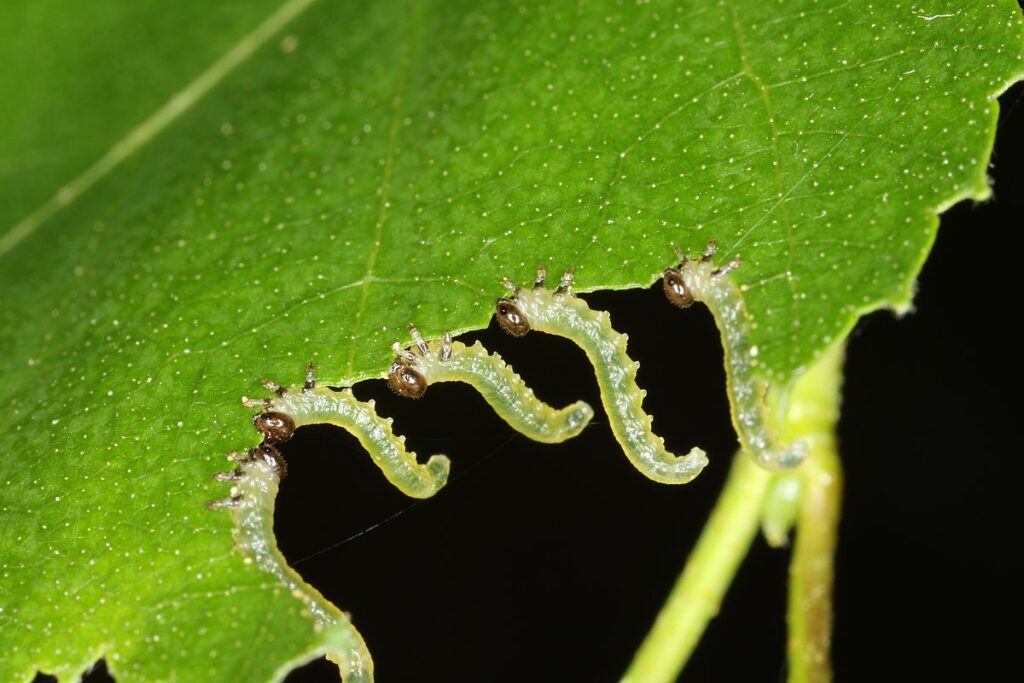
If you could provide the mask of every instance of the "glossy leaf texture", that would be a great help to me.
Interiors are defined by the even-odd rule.
[[[75,3],[64,0],[21,1],[0,3],[0,25],[6,29],[0,44],[0,93],[4,100],[0,115],[0,224],[5,230],[41,207],[59,187],[84,171],[136,125],[238,42],[276,8],[279,0],[254,0],[244,3],[210,3],[199,0],[135,0],[130,3]]]
[[[74,31],[58,20],[71,4],[18,1],[2,11],[20,22],[30,6],[60,69],[4,79],[3,218],[17,232],[0,231],[0,401],[7,423],[0,437],[0,679],[27,680],[37,668],[70,677],[102,655],[125,680],[270,680],[325,645],[292,596],[233,552],[229,517],[203,508],[226,493],[210,476],[225,467],[224,452],[257,442],[238,397],[257,394],[259,378],[298,383],[309,359],[327,383],[348,384],[387,371],[393,340],[408,341],[405,325],[414,321],[427,338],[486,326],[503,276],[526,283],[539,265],[576,268],[579,290],[648,286],[674,261],[672,243],[695,255],[713,238],[721,259],[743,258],[735,274],[754,320],[751,336],[764,374],[782,383],[847,332],[860,313],[883,306],[906,309],[937,224],[936,212],[961,199],[987,197],[986,165],[994,131],[996,94],[1023,73],[1021,12],[1012,1],[859,3],[795,1],[507,3],[503,2],[295,2],[297,16],[254,38],[255,27],[279,8],[261,2],[214,22],[196,2],[174,13],[156,3],[137,6],[158,39],[129,41],[140,20],[113,15],[109,35]],[[198,71],[240,45],[252,49],[184,105],[133,137],[133,128],[179,92],[197,92]],[[120,152],[51,212],[35,213],[111,148]],[[142,64],[127,89],[115,64]]]

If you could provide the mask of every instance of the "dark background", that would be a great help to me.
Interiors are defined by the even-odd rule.
[[[280,493],[276,520],[281,548],[300,574],[351,615],[370,645],[380,681],[615,681],[623,671],[682,565],[724,480],[735,440],[728,417],[719,340],[712,319],[701,305],[681,313],[655,288],[585,295],[591,307],[610,310],[616,329],[629,334],[629,354],[641,363],[638,382],[649,392],[645,405],[671,450],[679,452],[700,443],[713,458],[705,472],[689,486],[671,487],[651,483],[633,469],[617,447],[600,411],[583,435],[560,446],[537,445],[512,432],[468,386],[437,384],[418,402],[396,397],[380,381],[359,384],[357,396],[374,399],[422,459],[433,453],[447,453],[453,461],[451,482],[433,499],[415,503],[390,487],[352,437],[338,429],[304,428],[285,448],[290,470]],[[1019,407],[1018,278],[1024,267],[1010,243],[1024,217],[1024,87],[1020,83],[1001,98],[1002,117],[991,169],[996,197],[985,204],[961,203],[943,216],[938,241],[920,277],[916,312],[901,319],[881,310],[860,321],[849,342],[840,437],[846,477],[837,570],[834,658],[837,680],[998,680],[1020,671],[1021,561],[1020,440],[1024,422]],[[685,673],[686,682],[785,680],[785,604],[788,551],[771,549],[759,538]],[[580,350],[563,340],[536,333],[516,341],[493,324],[472,336],[512,364],[542,398],[558,407],[579,398],[600,405],[591,369]],[[336,668],[320,660],[289,676],[289,683],[337,680]],[[101,667],[87,682],[109,681]]]
[[[591,307],[610,310],[615,328],[629,335],[629,353],[642,364],[637,381],[649,391],[645,404],[672,451],[683,452],[698,442],[712,455],[710,467],[689,486],[671,487],[652,483],[633,470],[613,440],[601,412],[582,436],[556,447],[535,444],[511,431],[467,385],[437,384],[418,403],[391,395],[382,382],[360,384],[356,394],[374,398],[421,457],[442,451],[453,459],[452,482],[432,500],[411,504],[386,483],[352,438],[336,429],[310,430],[294,439],[286,453],[294,472],[283,485],[277,518],[282,549],[304,577],[352,615],[374,654],[380,681],[616,681],[673,582],[724,481],[735,439],[728,417],[719,338],[710,315],[701,307],[679,312],[654,287],[644,290],[585,295]],[[1023,264],[1006,244],[1022,224],[1024,88],[1019,85],[1002,98],[1004,115],[991,168],[996,198],[982,205],[962,203],[944,216],[935,249],[920,278],[917,312],[902,319],[882,310],[863,319],[850,339],[840,436],[847,479],[837,568],[835,666],[839,681],[949,679],[956,669],[974,680],[993,680],[1019,669],[1019,626],[1008,631],[1001,621],[1020,624],[1021,591],[1019,467],[1022,420],[1017,402],[1005,399],[1018,380],[1017,334],[1012,332]],[[788,552],[771,549],[759,539],[687,672],[686,681],[784,680],[784,616]],[[513,340],[492,323],[488,330],[466,336],[499,353],[547,400],[558,407],[579,398],[600,406],[591,367],[572,343],[537,333]],[[330,668],[313,666],[289,681],[330,680]]]

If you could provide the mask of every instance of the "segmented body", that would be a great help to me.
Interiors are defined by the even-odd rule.
[[[274,509],[280,481],[286,471],[285,461],[276,448],[292,437],[296,427],[317,422],[327,422],[350,428],[364,444],[382,437],[388,424],[373,413],[372,406],[358,402],[350,395],[341,399],[341,393],[316,388],[312,364],[309,365],[305,385],[287,389],[270,381],[263,384],[277,395],[274,399],[254,400],[243,398],[243,404],[264,409],[252,417],[252,424],[264,437],[258,446],[243,454],[229,452],[228,459],[237,464],[233,471],[216,473],[215,480],[233,484],[228,498],[211,502],[208,507],[215,510],[229,509],[233,517],[236,548],[245,559],[270,575],[306,606],[320,631],[327,656],[338,665],[344,683],[373,683],[373,662],[362,637],[345,614],[304,581],[288,564],[277,546],[274,531]],[[356,430],[346,425],[365,423]],[[330,411],[340,405],[346,406],[341,410]],[[368,412],[373,418],[359,417]],[[414,455],[408,454],[415,466]]]
[[[390,482],[405,494],[417,498],[431,497],[447,482],[450,463],[444,455],[432,455],[425,464],[418,463],[415,454],[404,447],[405,437],[394,435],[391,418],[383,418],[376,413],[373,402],[364,402],[356,399],[350,390],[335,391],[326,387],[315,386],[311,388],[302,387],[286,390],[266,403],[266,409],[288,415],[297,427],[314,424],[331,424],[347,430],[355,436]]]
[[[636,385],[636,372],[639,366],[626,353],[627,337],[612,328],[608,313],[591,310],[584,301],[568,293],[572,273],[567,273],[556,292],[544,288],[544,274],[542,270],[533,289],[516,288],[514,296],[499,301],[496,313],[499,322],[506,331],[519,337],[532,329],[567,338],[582,348],[594,367],[602,401],[613,433],[627,457],[637,469],[650,478],[663,483],[681,484],[691,481],[708,464],[704,450],[695,447],[686,456],[677,456],[666,450],[663,439],[652,432],[652,417],[643,411],[642,402],[646,393]]]
[[[423,394],[429,384],[440,382],[463,382],[472,385],[492,407],[510,426],[531,439],[547,443],[559,443],[580,433],[593,416],[593,409],[585,402],[579,401],[561,409],[556,409],[539,400],[518,374],[496,354],[489,353],[479,342],[469,347],[446,336],[443,340],[427,343],[411,328],[416,344],[407,351],[396,347],[398,354],[389,374],[389,384],[396,392],[409,397],[417,397]]]
[[[373,661],[363,639],[348,617],[299,576],[287,563],[277,546],[274,534],[274,507],[280,479],[279,469],[271,462],[261,458],[243,459],[231,476],[235,484],[232,489],[231,508],[235,521],[234,528],[236,547],[246,561],[254,563],[258,568],[274,577],[276,581],[304,604],[312,616],[318,628],[323,631],[328,657],[338,665],[345,683],[370,683],[373,679]]]
[[[758,349],[750,341],[751,320],[741,291],[728,274],[741,264],[737,259],[720,269],[711,262],[716,248],[712,241],[699,261],[680,256],[680,265],[667,270],[662,282],[669,301],[682,308],[688,307],[694,301],[703,302],[711,312],[722,337],[732,421],[742,448],[751,454],[758,463],[769,469],[784,469],[796,466],[805,458],[808,450],[807,443],[799,440],[787,445],[780,445],[772,429],[765,398],[770,384],[756,374]]]

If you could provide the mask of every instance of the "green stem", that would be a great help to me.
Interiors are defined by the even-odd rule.
[[[787,621],[789,632],[787,648],[789,667],[788,683],[829,683],[832,679],[830,652],[832,628],[832,591],[834,575],[834,561],[841,501],[842,472],[837,453],[834,430],[839,410],[843,349],[841,345],[820,360],[812,370],[817,376],[814,382],[802,384],[794,394],[794,404],[802,409],[789,418],[793,428],[809,436],[810,454],[800,472],[803,479],[802,499],[796,523],[796,539],[791,563]]]
[[[650,631],[623,678],[621,683],[672,683],[695,647],[707,624],[717,613],[725,592],[759,528],[762,501],[773,475],[759,466],[747,455],[740,451],[735,458],[726,484],[684,569]]]
[[[793,587],[790,596],[790,683],[829,680],[818,676],[829,671],[828,645],[830,641],[832,556],[838,512],[839,473],[833,431],[838,411],[843,349],[841,345],[827,353],[794,383],[786,405],[785,420],[778,431],[784,440],[806,439],[810,449],[808,460],[799,470],[807,473],[798,519],[799,537],[795,549],[792,569]],[[758,531],[767,494],[775,478],[792,476],[788,473],[774,474],[757,466],[750,457],[740,452],[734,460],[728,480],[691,555],[649,633],[631,663],[620,683],[672,683],[678,676],[707,625],[717,613],[726,590]]]

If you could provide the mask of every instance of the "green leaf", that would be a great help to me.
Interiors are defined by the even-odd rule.
[[[915,275],[933,240],[938,211],[960,199],[988,196],[985,167],[994,131],[995,95],[1023,73],[1021,13],[1010,0],[867,5],[734,0],[713,4],[603,2],[522,6],[500,2],[319,3],[293,0],[275,11],[265,2],[215,16],[197,2],[110,10],[110,34],[73,31],[77,16],[68,2],[36,10],[33,26],[61,56],[34,78],[8,73],[0,85],[6,108],[1,216],[13,229],[0,238],[0,401],[9,422],[0,439],[0,639],[2,680],[29,679],[36,668],[69,677],[103,654],[124,680],[268,680],[329,644],[303,613],[302,604],[233,550],[229,516],[203,507],[227,491],[210,476],[225,467],[223,453],[257,441],[237,397],[256,394],[261,376],[293,383],[311,358],[325,380],[342,384],[380,375],[411,320],[429,337],[485,326],[502,276],[526,282],[538,264],[576,267],[581,290],[648,286],[673,259],[672,243],[698,253],[710,238],[744,263],[734,274],[745,290],[764,371],[783,382],[845,334],[861,312],[882,306],[909,307]],[[16,23],[37,5],[26,0],[2,9]],[[129,63],[135,82],[95,75]],[[81,135],[54,112],[83,112]],[[16,36],[2,54],[25,52],[31,40]],[[156,38],[132,44],[141,20]]]
[[[251,0],[245,3],[210,3],[199,0],[135,0],[130,3],[43,2],[17,1],[0,3],[0,26],[8,28],[0,45],[0,92],[6,101],[0,111],[0,225],[5,230],[45,204],[59,186],[86,170],[132,128],[166,102],[170,96],[230,49],[276,8],[277,0]]]

